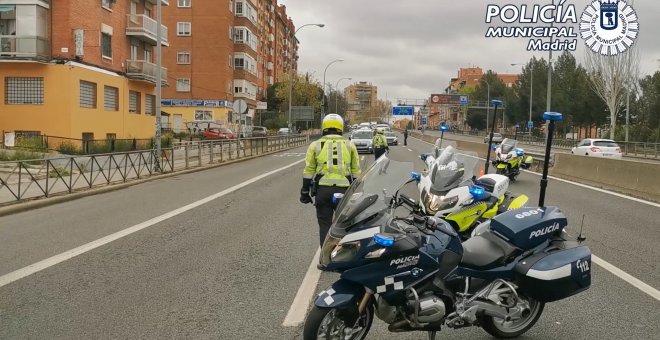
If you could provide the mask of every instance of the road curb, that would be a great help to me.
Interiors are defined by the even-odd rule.
[[[14,214],[57,204],[95,195],[116,191],[155,180],[168,178],[212,169],[227,165],[238,163],[289,150],[306,146],[302,145],[269,152],[254,156],[213,164],[209,164],[198,167],[158,175],[154,175],[147,178],[136,179],[125,182],[89,189],[80,189],[71,193],[62,193],[46,198],[38,198],[21,201],[16,202],[4,207],[0,207],[0,217],[6,216]]]

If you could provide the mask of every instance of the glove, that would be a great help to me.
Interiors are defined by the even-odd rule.
[[[303,190],[305,189],[301,190],[300,202],[304,204],[314,203],[310,195],[309,190]]]

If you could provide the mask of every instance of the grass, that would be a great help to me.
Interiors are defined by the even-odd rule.
[[[64,177],[67,176],[71,175],[69,168],[65,167],[56,167],[49,171],[48,176],[50,178]],[[58,175],[59,172],[59,177]]]
[[[18,150],[14,151],[10,151],[0,150],[0,161],[17,161],[30,160],[41,159],[44,157],[39,153],[30,151]]]

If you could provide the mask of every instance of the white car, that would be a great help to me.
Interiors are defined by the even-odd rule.
[[[606,139],[583,139],[576,147],[572,148],[571,153],[577,155],[591,156],[598,157],[613,158],[622,159],[622,154],[621,149],[615,141]]]
[[[373,153],[372,141],[373,135],[373,131],[368,129],[360,129],[352,133],[350,137],[352,142],[356,146],[358,153]]]

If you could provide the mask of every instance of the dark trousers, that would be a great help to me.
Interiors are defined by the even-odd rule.
[[[347,189],[346,187],[326,186],[319,186],[316,193],[315,199],[315,203],[319,228],[319,238],[320,246],[322,247],[327,234],[332,224],[334,212],[336,207],[332,201],[334,193],[344,193]]]
[[[406,134],[404,134],[404,146],[407,146],[407,141],[408,135]]]
[[[386,149],[387,148],[382,147],[380,148],[375,148],[374,151],[375,158],[376,160],[385,153]]]

